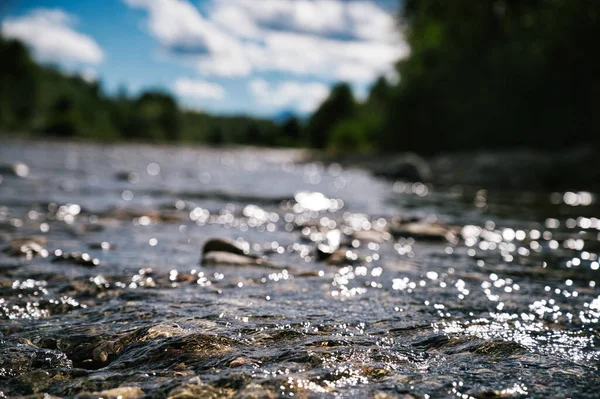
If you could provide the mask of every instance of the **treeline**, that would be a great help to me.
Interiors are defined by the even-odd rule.
[[[600,56],[596,42],[600,34],[600,1],[544,0],[402,0],[399,20],[412,53],[396,65],[400,83],[391,85],[382,77],[373,86],[365,102],[358,102],[347,84],[341,83],[333,87],[329,96],[305,122],[292,117],[281,123],[249,117],[220,117],[181,109],[170,95],[155,90],[132,97],[125,94],[107,96],[98,84],[62,74],[57,69],[36,65],[23,45],[15,41],[0,40],[0,129],[7,132],[34,132],[62,137],[76,137],[112,140],[194,141],[215,144],[236,143],[275,146],[305,146],[337,152],[394,152],[411,151],[422,154],[483,149],[529,148],[554,150],[578,146],[600,149]]]
[[[32,58],[27,48],[18,41],[0,38],[0,130],[6,134],[17,135],[21,134],[28,135],[34,134],[59,138],[79,138],[105,141],[128,140],[163,142],[193,141],[214,144],[238,143],[256,145],[285,146],[297,145],[300,133],[293,128],[300,128],[295,118],[280,126],[269,119],[261,119],[243,116],[215,116],[200,112],[181,110],[172,96],[162,91],[147,91],[135,96],[128,96],[124,90],[114,96],[108,96],[103,92],[99,83],[86,81],[82,77],[63,73],[57,68],[39,65]]]
[[[600,37],[600,2],[563,0],[456,0],[450,1],[428,0],[403,0],[400,20],[411,51],[410,56],[398,64],[399,84],[390,87],[382,79],[374,86],[366,103],[357,105],[347,85],[338,85],[309,121],[307,128],[311,146],[336,150],[412,151],[424,154],[454,151],[524,147],[554,150],[577,146],[600,148],[600,53],[595,39]]]

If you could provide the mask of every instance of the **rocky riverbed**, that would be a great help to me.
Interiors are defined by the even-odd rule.
[[[334,163],[304,162],[302,152],[285,150],[219,149],[118,145],[114,146],[5,141],[0,148],[0,272],[0,397],[169,398],[322,398],[355,397],[378,398],[550,398],[595,398],[600,380],[598,261],[600,220],[595,192],[526,190],[507,192],[474,186],[379,179],[368,172]]]

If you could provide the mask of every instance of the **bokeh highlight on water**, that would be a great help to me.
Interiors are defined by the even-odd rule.
[[[482,188],[382,181],[361,170],[304,161],[300,150],[222,149],[62,143],[4,142],[0,147],[2,164],[25,163],[28,169],[1,175],[0,186],[0,396],[40,395],[102,397],[229,397],[233,398],[320,397],[426,398],[541,397],[598,397],[600,295],[597,286],[600,223],[596,195],[587,192],[545,193],[488,191]],[[201,265],[202,245],[211,237],[231,239],[246,252],[266,259],[263,265]]]

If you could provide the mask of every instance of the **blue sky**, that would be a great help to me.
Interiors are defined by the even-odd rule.
[[[394,79],[394,63],[409,52],[396,26],[393,16],[397,6],[396,0],[94,0],[10,0],[0,6],[1,29],[4,36],[18,38],[29,46],[37,60],[58,65],[66,71],[80,74],[88,79],[99,79],[107,92],[113,93],[123,86],[133,95],[144,89],[157,88],[171,92],[183,106],[223,114],[243,113],[264,116],[274,116],[282,112],[309,113],[326,97],[332,84],[342,80],[351,83],[358,97],[363,96],[376,77],[384,75]]]

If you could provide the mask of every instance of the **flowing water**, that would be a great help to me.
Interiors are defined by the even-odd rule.
[[[301,161],[303,153],[291,150],[219,149],[122,145],[112,146],[11,141],[0,143],[0,164],[27,163],[4,171],[0,180],[0,371],[0,396],[231,398],[377,398],[598,397],[600,356],[599,343],[600,292],[597,288],[600,211],[594,194],[583,192],[539,193],[506,193],[466,187],[446,187],[379,180],[364,171]],[[228,238],[264,261],[246,265],[201,264],[202,245],[210,238]]]

